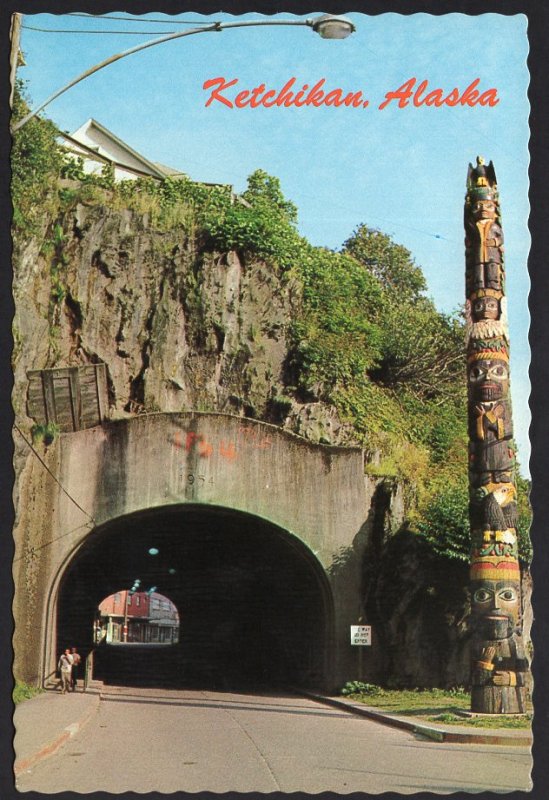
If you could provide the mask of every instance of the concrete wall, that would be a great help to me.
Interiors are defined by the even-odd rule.
[[[349,646],[349,625],[357,623],[361,605],[361,564],[368,537],[372,487],[364,475],[363,453],[360,449],[317,446],[273,426],[233,416],[193,413],[145,415],[62,436],[42,454],[51,474],[32,456],[21,473],[19,513],[15,534],[15,674],[28,680],[38,680],[52,669],[56,659],[55,634],[56,595],[63,572],[88,535],[100,524],[141,510],[188,503],[214,505],[252,514],[271,522],[297,537],[308,547],[327,576],[333,595],[335,629],[332,644],[336,656],[334,681],[356,676],[358,649]]]

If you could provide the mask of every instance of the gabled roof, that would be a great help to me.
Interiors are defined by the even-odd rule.
[[[154,165],[162,172],[165,177],[187,177],[185,173],[171,167],[165,165],[159,162],[154,162]]]
[[[90,132],[94,129],[100,133],[107,139],[113,142],[116,146],[124,151],[141,165],[143,170],[158,178],[164,178],[168,174],[172,174],[177,171],[155,164],[136,151],[95,119],[91,118],[71,134],[72,139],[79,140],[87,135],[91,139]],[[126,165],[131,169],[131,164]]]

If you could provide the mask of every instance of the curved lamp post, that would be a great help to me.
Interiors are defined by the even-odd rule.
[[[169,34],[151,40],[111,56],[88,69],[52,94],[41,104],[12,127],[12,133],[16,132],[54,100],[73,86],[100,70],[117,61],[132,54],[156,45],[195,34],[220,31],[233,28],[267,26],[305,26],[309,27],[325,39],[342,39],[346,38],[355,31],[355,26],[349,19],[343,16],[335,16],[326,14],[318,17],[301,20],[264,20],[232,22],[216,22],[206,26]]]

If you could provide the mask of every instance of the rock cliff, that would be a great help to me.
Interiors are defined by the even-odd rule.
[[[14,366],[15,372],[14,404],[18,415],[24,415],[26,370],[105,362],[108,367],[110,413],[114,418],[133,413],[195,409],[231,413],[274,422],[315,441],[334,443],[349,441],[353,433],[339,421],[336,410],[317,402],[301,403],[293,396],[288,368],[288,326],[292,315],[299,313],[300,286],[281,277],[274,268],[256,260],[249,262],[235,252],[221,253],[198,249],[195,240],[179,227],[164,231],[151,226],[149,214],[80,203],[16,248],[14,290],[16,302]]]

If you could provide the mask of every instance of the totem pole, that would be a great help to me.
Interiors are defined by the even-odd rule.
[[[472,623],[472,711],[491,714],[524,713],[528,667],[522,637],[521,583],[517,539],[517,514],[514,449],[509,379],[509,338],[507,326],[503,241],[496,176],[492,162],[488,165],[478,156],[476,166],[469,165],[464,215],[466,260],[466,308],[471,556],[470,579]]]

